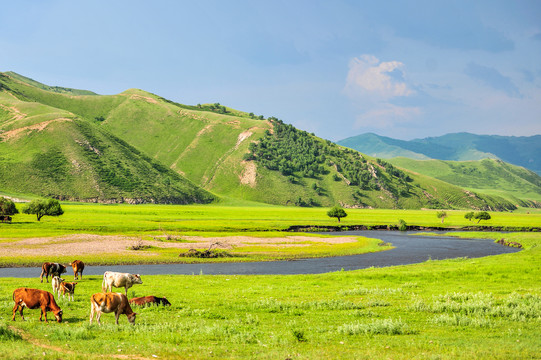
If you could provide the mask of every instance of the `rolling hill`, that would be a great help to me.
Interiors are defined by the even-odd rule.
[[[534,207],[541,207],[541,177],[530,170],[494,159],[486,159],[473,161],[416,160],[401,157],[388,159],[393,165],[432,177],[464,188],[474,192],[502,196],[519,206]]]
[[[212,201],[215,197],[191,183],[180,175],[145,155],[125,142],[88,121],[71,112],[32,101],[20,100],[11,89],[11,85],[20,85],[4,75],[0,74],[0,140],[0,188],[3,192],[53,197],[65,200],[100,202],[119,202],[140,203],[147,202],[170,203],[204,203]]]
[[[0,75],[0,191],[96,201],[173,202],[208,202],[215,198],[212,194],[273,204],[309,206],[327,206],[339,203],[346,207],[409,208],[468,208],[494,210],[513,209],[514,205],[509,201],[497,196],[477,194],[440,180],[398,169],[390,163],[367,156],[316,137],[272,117],[265,119],[217,104],[183,105],[138,89],[131,89],[116,95],[74,94],[73,90],[60,91],[27,78],[4,73]]]
[[[468,133],[461,133],[449,134],[438,137],[432,137],[407,141],[399,140],[381,136],[371,133],[367,133],[339,141],[338,144],[345,146],[370,155],[383,158],[404,157],[421,160],[430,159],[460,161],[479,160],[487,158],[499,159],[514,165],[522,166],[541,175],[541,135],[525,137],[487,135],[476,135]]]

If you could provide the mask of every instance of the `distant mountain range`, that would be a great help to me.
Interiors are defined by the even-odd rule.
[[[509,163],[520,166],[541,174],[541,135],[525,137],[486,135],[478,135],[464,132],[407,141],[381,136],[371,133],[367,133],[347,138],[337,143],[372,156],[389,159],[396,157],[403,157],[421,160],[431,159],[461,161],[478,160],[489,158],[502,160]]]

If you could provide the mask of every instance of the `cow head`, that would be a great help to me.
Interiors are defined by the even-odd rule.
[[[165,306],[171,306],[171,303],[165,298],[167,297],[163,297],[162,299],[161,297],[161,303]]]
[[[53,312],[55,317],[57,321],[57,322],[61,323],[62,322],[62,318],[63,312],[62,310],[58,310],[54,312]]]
[[[127,316],[128,320],[130,324],[135,325],[135,321],[137,313],[134,312],[128,315]]]
[[[130,280],[131,280],[133,284],[141,284],[143,283],[139,274],[130,274]]]
[[[66,266],[61,264],[57,264],[59,265],[59,269],[58,273],[59,275],[63,273],[66,273],[67,271]]]

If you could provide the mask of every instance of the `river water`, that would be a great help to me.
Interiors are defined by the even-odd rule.
[[[438,236],[416,236],[416,232],[380,231],[346,231],[332,234],[339,236],[356,235],[380,239],[393,245],[394,249],[380,252],[346,256],[285,261],[278,261],[239,263],[178,264],[150,265],[87,266],[84,270],[84,275],[101,275],[106,271],[128,272],[144,275],[174,274],[193,275],[201,274],[250,275],[275,274],[279,275],[294,274],[314,274],[346,270],[354,270],[372,267],[381,267],[419,263],[430,259],[437,260],[461,257],[473,258],[521,251],[518,249],[504,246],[487,239],[462,239]],[[23,278],[38,277],[41,272],[41,268],[0,268],[0,277],[16,277]],[[68,274],[72,273],[69,268]]]

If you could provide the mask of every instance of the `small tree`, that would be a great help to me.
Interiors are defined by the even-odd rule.
[[[339,220],[337,221],[340,222],[340,219],[343,218],[347,217],[347,214],[344,209],[338,206],[334,206],[334,207],[330,209],[327,213],[328,216],[331,217],[335,217]]]
[[[59,216],[63,214],[63,211],[58,200],[54,199],[40,200],[36,199],[31,202],[25,207],[23,209],[23,213],[28,214],[36,214],[38,222],[44,216],[48,215],[49,216]]]
[[[474,212],[469,212],[465,214],[464,217],[465,218],[469,220],[470,222],[474,217]]]
[[[477,223],[478,223],[482,220],[490,220],[491,218],[490,214],[489,213],[485,211],[481,211],[481,212],[476,213],[474,217],[476,219],[478,219]]]
[[[448,215],[446,211],[440,211],[438,212],[437,213],[437,217],[441,219],[441,223],[443,223],[445,219]]]
[[[405,220],[401,219],[399,219],[398,228],[399,231],[406,231],[407,229],[407,224]]]
[[[0,197],[0,215],[13,215],[18,213],[19,212],[14,203],[12,200],[2,197]]]

